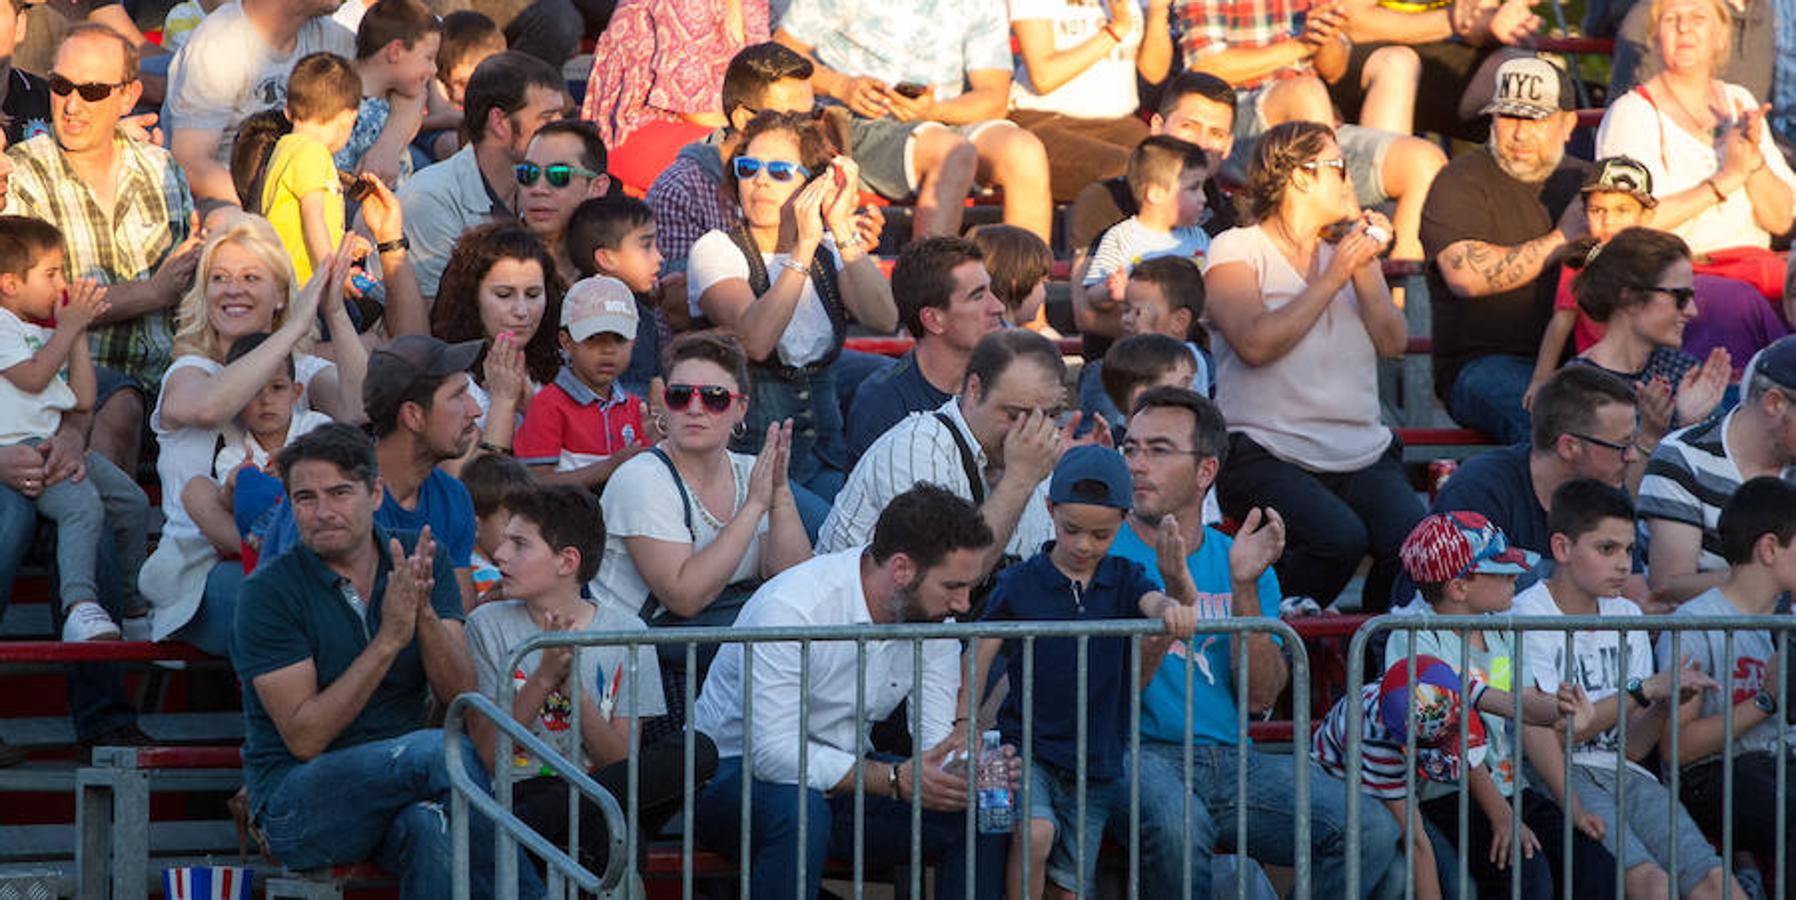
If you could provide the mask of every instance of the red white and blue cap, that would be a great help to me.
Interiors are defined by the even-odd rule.
[[[1417,584],[1438,584],[1475,574],[1520,575],[1531,571],[1539,562],[1539,554],[1511,546],[1502,530],[1481,514],[1467,510],[1427,516],[1412,530],[1400,549],[1400,557],[1407,572]]]
[[[196,866],[163,869],[164,895],[171,900],[252,900],[253,870],[249,868],[226,866]]]
[[[1456,781],[1468,747],[1474,764],[1480,762],[1486,742],[1485,732],[1479,716],[1472,714],[1466,722],[1468,745],[1462,748],[1460,741],[1460,717],[1463,713],[1465,692],[1460,677],[1450,665],[1435,656],[1419,655],[1414,659],[1414,678],[1410,678],[1410,662],[1407,658],[1398,660],[1385,673],[1379,685],[1378,710],[1379,722],[1397,743],[1406,743],[1409,727],[1410,705],[1414,705],[1417,775],[1433,781]]]

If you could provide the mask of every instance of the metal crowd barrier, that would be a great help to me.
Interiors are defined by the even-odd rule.
[[[451,823],[455,870],[455,900],[469,898],[468,805],[495,819],[496,884],[500,899],[516,897],[516,841],[549,865],[549,897],[564,897],[571,888],[608,893],[621,887],[620,864],[634,865],[638,855],[640,728],[631,733],[628,754],[628,788],[620,816],[610,796],[600,796],[612,843],[608,872],[601,876],[579,866],[579,797],[606,794],[569,761],[519,726],[509,714],[516,688],[507,677],[496,701],[465,693],[453,703],[444,726],[454,792]],[[1129,762],[1128,897],[1140,896],[1140,790],[1142,641],[1166,633],[1157,620],[1111,620],[1100,622],[1016,622],[760,628],[689,628],[618,632],[561,632],[536,635],[513,650],[505,671],[515,671],[526,655],[552,647],[574,647],[571,672],[579,672],[582,648],[628,647],[624,671],[628,684],[638,684],[639,647],[684,646],[687,671],[695,671],[700,645],[800,643],[800,693],[808,693],[812,644],[853,642],[857,653],[856,720],[867,721],[866,656],[869,644],[910,642],[913,662],[911,698],[921,695],[924,642],[997,638],[1021,642],[1024,702],[1020,755],[1024,768],[1014,806],[1020,822],[1027,823],[1035,707],[1032,680],[1037,640],[1066,637],[1077,641],[1077,681],[1081,695],[1087,686],[1089,641],[1093,638],[1128,639],[1131,681],[1127,752]],[[516,740],[578,789],[569,793],[569,838],[564,852],[511,814],[513,773],[509,764]],[[1202,622],[1198,635],[1265,633],[1282,639],[1287,657],[1297,752],[1303,752],[1309,733],[1309,664],[1302,640],[1289,625],[1278,619],[1240,617]],[[751,885],[750,793],[753,725],[754,653],[743,654],[743,775],[739,878],[743,897]],[[498,721],[490,797],[460,769],[461,735],[470,709]],[[694,889],[694,728],[684,731],[684,796],[681,820],[681,898],[691,900]],[[979,697],[968,697],[956,713],[966,716],[966,853],[969,887],[973,877]],[[865,843],[881,835],[866,833],[864,767],[855,767],[853,897],[860,900],[866,878]],[[908,897],[923,899],[922,806],[920,792],[912,790]],[[1310,819],[1299,815],[1294,822],[1294,897],[1310,896]],[[1185,666],[1185,833],[1191,831],[1193,751],[1191,731],[1195,665]],[[1236,641],[1237,744],[1247,744],[1247,641]],[[1077,704],[1077,774],[1080,813],[1085,799],[1086,704]],[[798,710],[799,785],[806,784],[809,707]],[[582,685],[577,677],[568,683],[573,717],[567,733],[581,735]],[[1294,795],[1299,809],[1309,807],[1309,766],[1296,765]],[[1246,803],[1237,803],[1235,853],[1248,857]],[[800,802],[796,820],[799,871],[805,869],[805,804]],[[636,718],[636,693],[617,699],[617,714]],[[1184,894],[1191,895],[1192,864],[1189,843],[1183,851]],[[974,677],[973,653],[960,653],[961,684]],[[694,712],[699,685],[687,678],[684,698],[689,717]],[[1244,798],[1247,784],[1247,755],[1240,755],[1236,789]],[[911,735],[921,733],[921,705],[909,704]],[[1081,850],[1102,835],[1085,835],[1082,818],[1074,839]],[[872,750],[863,727],[855,754],[864,760]],[[1248,866],[1237,866],[1237,893],[1246,894]],[[1030,875],[1026,854],[1021,878],[1027,883]],[[987,686],[1002,673],[994,664]]]
[[[1359,701],[1365,681],[1365,655],[1376,634],[1409,633],[1407,664],[1413,680],[1417,655],[1415,635],[1420,632],[1453,632],[1461,637],[1459,660],[1443,660],[1463,674],[1469,667],[1469,647],[1463,639],[1470,632],[1509,633],[1513,647],[1511,723],[1522,720],[1522,688],[1533,685],[1526,666],[1523,633],[1548,631],[1564,633],[1563,682],[1578,683],[1572,676],[1574,632],[1614,632],[1618,634],[1618,686],[1627,683],[1630,633],[1668,633],[1672,658],[1680,660],[1684,632],[1724,632],[1724,657],[1732,660],[1735,635],[1744,631],[1771,631],[1778,651],[1776,671],[1766,675],[1776,687],[1778,747],[1775,762],[1778,797],[1786,797],[1787,734],[1790,702],[1786,679],[1789,632],[1796,629],[1796,616],[1533,616],[1487,615],[1457,616],[1388,614],[1368,621],[1353,635],[1348,654],[1349,671],[1346,775],[1350,782],[1347,798],[1346,896],[1359,895],[1362,791],[1357,789],[1361,776],[1364,704]],[[1665,867],[1671,891],[1678,892],[1677,829],[1681,800],[1680,785],[1678,707],[1681,666],[1673,668],[1669,680],[1673,709],[1662,745],[1669,776],[1661,778],[1673,802],[1667,812],[1672,827],[1671,858]],[[1724,702],[1722,845],[1719,850],[1724,886],[1732,882],[1734,871],[1734,703]],[[1510,727],[1511,759],[1517,762],[1515,788],[1511,796],[1510,897],[1521,898],[1522,795],[1526,781],[1520,724]],[[1457,882],[1468,897],[1469,819],[1468,775],[1471,766],[1462,764],[1458,781]],[[1616,728],[1615,800],[1618,830],[1624,830],[1628,703],[1623,702]],[[1573,867],[1574,821],[1569,809],[1563,809],[1561,897],[1576,898]],[[1768,897],[1781,898],[1786,895],[1786,862],[1778,851]],[[1405,742],[1406,761],[1416,759],[1416,709],[1412,691]],[[1414,898],[1414,842],[1404,841],[1405,896]],[[1614,835],[1616,899],[1623,897],[1624,843]],[[1569,728],[1564,730],[1565,769],[1564,796],[1572,797],[1570,778],[1573,737]],[[1730,664],[1716,677],[1722,697],[1733,696],[1734,673]],[[1787,802],[1775,818],[1775,847],[1785,846]],[[1406,795],[1416,797],[1416,766],[1406,762]],[[1405,833],[1422,822],[1417,803],[1410,802]],[[1468,745],[1469,716],[1459,716],[1460,747]]]

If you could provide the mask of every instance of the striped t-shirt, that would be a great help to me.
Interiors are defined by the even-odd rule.
[[[1409,796],[1406,788],[1405,741],[1384,727],[1379,716],[1380,684],[1363,685],[1361,699],[1364,709],[1362,736],[1361,786],[1365,793],[1380,800],[1401,799]],[[1320,767],[1331,776],[1345,781],[1348,756],[1348,698],[1342,698],[1331,709],[1312,738],[1311,755]],[[1428,781],[1417,771],[1417,789],[1423,800],[1444,795],[1457,788],[1455,783]],[[1474,765],[1482,763],[1484,752],[1481,730],[1471,730],[1471,760]]]
[[[1697,571],[1726,570],[1717,524],[1723,506],[1743,481],[1740,471],[1727,452],[1724,438],[1735,411],[1726,415],[1668,434],[1649,459],[1639,491],[1638,512],[1642,520],[1659,519],[1692,525],[1702,529],[1702,551]],[[1789,466],[1780,473],[1783,480],[1796,482],[1796,466]]]

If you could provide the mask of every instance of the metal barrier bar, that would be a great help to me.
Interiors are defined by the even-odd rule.
[[[924,642],[989,638],[1021,641],[1024,647],[1022,692],[1024,777],[1018,815],[1026,826],[1033,761],[1034,648],[1037,637],[1072,638],[1078,646],[1078,691],[1089,687],[1089,642],[1093,637],[1130,641],[1131,698],[1129,752],[1139,771],[1142,637],[1165,634],[1162,623],[1149,620],[1116,620],[1103,622],[922,624],[871,627],[699,628],[660,631],[542,633],[513,648],[508,662],[514,672],[529,655],[553,648],[625,647],[632,694],[625,702],[632,721],[637,720],[638,649],[683,644],[689,672],[695,672],[699,644],[743,644],[743,772],[739,852],[741,889],[750,889],[755,646],[767,643],[799,643],[799,690],[808,694],[814,642],[853,642],[856,646],[856,719],[865,722],[867,640],[911,643],[911,734],[921,741]],[[509,678],[501,682],[497,702],[475,696],[457,699],[494,719],[496,760],[491,797],[460,783],[452,800],[457,897],[468,892],[467,816],[471,810],[504,813],[494,837],[501,898],[515,894],[517,845],[548,863],[554,890],[595,890],[594,876],[580,868],[577,832],[562,851],[510,814],[513,746],[520,746],[570,782],[570,830],[577,829],[579,795],[605,793],[554,748],[501,711],[514,703],[516,687]],[[1237,648],[1237,739],[1242,746],[1236,788],[1245,795],[1247,706],[1251,679],[1246,634],[1263,633],[1283,638],[1290,650],[1298,748],[1309,733],[1309,677],[1307,655],[1295,630],[1278,619],[1232,618],[1205,622],[1204,634],[1231,634]],[[627,815],[609,795],[601,803],[613,848],[602,891],[615,886],[625,866],[634,865],[640,815],[641,737],[629,737]],[[683,742],[682,897],[694,892],[695,736],[689,727]],[[912,756],[909,883],[913,896],[922,897],[922,779]],[[976,835],[977,697],[967,692],[967,834]],[[860,897],[865,871],[865,772],[855,767],[855,895]],[[1139,895],[1140,867],[1139,774],[1130,785],[1130,892]],[[1090,727],[1084,702],[1077,711],[1077,801],[1082,812],[1090,785],[1084,763]],[[1295,865],[1298,894],[1307,893],[1310,876],[1309,821],[1298,815]],[[799,784],[809,783],[809,706],[799,707]],[[1188,726],[1184,738],[1186,833],[1192,822],[1192,737]],[[1301,809],[1309,803],[1308,765],[1296,765],[1296,802]],[[1237,851],[1248,855],[1245,804],[1237,804]],[[1193,721],[1194,665],[1185,665],[1187,726]],[[580,738],[582,678],[568,690],[574,699],[574,739]],[[796,811],[801,870],[805,850],[806,810],[802,802]],[[683,689],[688,716],[696,712],[697,679],[688,678]],[[1183,842],[1184,875],[1189,889],[1193,861],[1189,842]],[[1102,836],[1086,834],[1080,815],[1077,845]],[[856,739],[863,758],[867,750],[864,732]],[[970,655],[959,663],[970,674],[974,663]],[[1237,888],[1245,888],[1245,870],[1238,874]],[[970,840],[966,855],[971,862],[976,854]],[[452,726],[461,728],[461,705]],[[1023,854],[1024,878],[1030,860]]]
[[[1410,635],[1406,656],[1413,682],[1416,655],[1416,631],[1451,632],[1461,636],[1460,672],[1468,671],[1470,659],[1464,638],[1468,632],[1508,633],[1512,646],[1512,751],[1518,768],[1526,758],[1521,742],[1525,691],[1533,685],[1526,662],[1528,632],[1564,633],[1563,681],[1574,683],[1575,635],[1583,631],[1617,634],[1617,685],[1625,683],[1630,671],[1631,634],[1647,630],[1662,632],[1674,664],[1669,671],[1671,709],[1663,738],[1668,743],[1670,819],[1673,851],[1663,865],[1673,891],[1679,885],[1675,836],[1682,816],[1680,734],[1682,635],[1686,632],[1721,633],[1720,681],[1722,744],[1718,757],[1722,784],[1719,868],[1725,890],[1733,881],[1736,745],[1733,658],[1739,632],[1765,632],[1774,638],[1778,663],[1766,677],[1777,679],[1776,751],[1773,755],[1777,781],[1776,846],[1781,850],[1787,830],[1786,790],[1789,716],[1785,653],[1796,618],[1774,615],[1630,617],[1589,615],[1517,616],[1503,614],[1478,616],[1380,616],[1365,623],[1352,637],[1348,655],[1348,683],[1346,769],[1348,781],[1345,886],[1347,896],[1358,896],[1363,874],[1360,870],[1363,760],[1365,657],[1376,634],[1401,631]],[[1631,707],[1624,692],[1617,691],[1615,731],[1617,753],[1613,791],[1618,826],[1625,822],[1629,775],[1628,724]],[[1571,815],[1574,737],[1567,728],[1564,733],[1566,760],[1561,783],[1566,801],[1562,835],[1564,896],[1575,896],[1573,864],[1574,822]],[[1521,886],[1521,783],[1511,795],[1510,894],[1519,897]],[[1467,876],[1466,766],[1461,766],[1458,871],[1463,885]],[[1616,846],[1616,894],[1621,897],[1626,874],[1619,833],[1605,835]],[[1787,878],[1783,853],[1775,852],[1774,896],[1783,896]],[[1410,726],[1405,743],[1409,759],[1415,759],[1415,707],[1413,700],[1407,711]],[[1405,780],[1412,810],[1416,805],[1414,764],[1406,764]],[[1406,894],[1414,889],[1414,859],[1406,845]],[[1468,719],[1461,716],[1461,744],[1467,739]]]

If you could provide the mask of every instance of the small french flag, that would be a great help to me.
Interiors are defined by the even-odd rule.
[[[168,868],[163,871],[164,890],[167,900],[252,900],[253,869],[227,866],[203,867]]]

